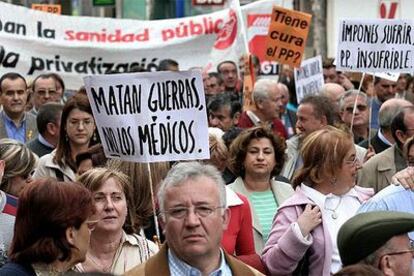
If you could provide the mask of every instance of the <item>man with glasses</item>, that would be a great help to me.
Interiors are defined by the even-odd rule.
[[[395,115],[391,124],[391,132],[396,144],[371,158],[365,163],[360,171],[358,183],[362,186],[374,188],[376,192],[381,190],[391,184],[391,180],[393,175],[407,167],[402,151],[404,143],[411,137],[414,135],[414,106],[409,106],[400,109]]]
[[[337,242],[339,251],[343,265],[346,266],[359,263],[371,265],[381,270],[383,275],[404,276],[412,276],[413,245],[407,234],[409,232],[414,230],[414,215],[409,213],[384,211],[376,211],[367,213],[359,214],[347,221],[341,228],[338,234]]]
[[[58,93],[57,90],[56,80],[52,74],[41,74],[35,78],[32,84],[32,98],[33,108],[31,111],[32,114],[36,116],[40,107],[44,104],[50,102],[61,102],[63,95]]]
[[[125,275],[232,275],[262,275],[251,268],[225,253],[220,247],[223,232],[227,227],[230,217],[230,213],[226,206],[225,186],[221,176],[217,169],[210,165],[206,165],[196,162],[190,162],[176,164],[170,171],[162,183],[158,193],[158,200],[166,243],[161,247],[160,251],[146,262],[132,269]]]
[[[350,129],[352,125],[352,130],[354,137],[354,143],[358,144],[369,137],[370,132],[369,123],[369,107],[368,99],[365,93],[359,92],[356,90],[349,90],[340,98],[339,105],[341,119]],[[371,129],[371,137],[374,136],[376,131]],[[355,106],[355,112],[354,111],[354,106]],[[355,100],[356,102],[356,107],[355,104]]]

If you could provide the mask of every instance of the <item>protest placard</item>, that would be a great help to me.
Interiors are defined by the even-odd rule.
[[[99,76],[90,76],[83,78],[106,156],[110,158],[117,158],[128,161],[145,162],[202,159],[209,159],[208,125],[201,71],[185,71],[183,72],[165,72],[122,74]]]
[[[362,20],[349,19],[340,21],[336,58],[337,62],[337,70],[347,71],[370,72],[389,72],[412,73],[414,64],[414,55],[413,36],[414,26],[412,20]]]
[[[296,93],[298,102],[300,102],[305,96],[319,93],[324,83],[323,71],[322,66],[322,59],[320,55],[315,57],[307,59],[303,61],[300,68],[295,68],[294,71],[295,84],[296,88]]]
[[[300,67],[306,43],[307,36],[310,28],[311,15],[301,12],[274,6],[266,42],[266,51],[265,58],[268,60],[274,60],[283,64],[287,64],[294,67]]]

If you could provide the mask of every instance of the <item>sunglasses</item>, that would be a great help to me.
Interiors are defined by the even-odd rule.
[[[360,111],[366,111],[368,108],[368,106],[364,105],[357,105],[356,108]],[[353,106],[352,106],[345,108],[345,110],[349,113],[353,113]]]

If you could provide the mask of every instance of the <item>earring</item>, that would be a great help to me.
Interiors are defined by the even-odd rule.
[[[92,137],[92,140],[94,143],[97,142],[97,136],[95,130]]]

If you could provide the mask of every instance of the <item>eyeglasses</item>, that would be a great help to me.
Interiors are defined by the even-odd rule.
[[[397,255],[409,253],[413,254],[412,258],[413,256],[414,258],[414,241],[410,239],[409,241],[410,241],[409,249],[398,251],[386,253],[382,255],[381,256],[379,260],[380,260],[381,263],[381,258],[382,258],[387,255]]]
[[[358,157],[355,155],[355,157],[351,160],[345,160],[345,163],[349,165],[355,166],[359,161]]]
[[[35,93],[42,97],[44,97],[48,94],[50,96],[55,96],[57,93],[57,91],[53,90],[39,90],[41,91],[36,91]]]
[[[68,122],[68,126],[73,128],[74,127],[78,127],[82,124],[85,127],[89,127],[93,125],[94,121],[91,119],[85,119],[87,120],[82,120],[70,121]]]
[[[367,110],[368,106],[364,105],[357,105],[356,107],[359,111],[363,111],[362,112]],[[353,106],[352,106],[345,108],[345,110],[349,113],[353,113]]]
[[[96,225],[99,221],[100,220],[89,220],[85,221],[85,222],[89,230],[92,231],[95,229]]]
[[[224,208],[226,207],[220,206],[215,207],[211,206],[206,206],[202,205],[204,206],[197,206],[189,208],[190,207],[181,207],[171,208],[168,210],[163,212],[170,216],[176,219],[183,219],[189,215],[191,209],[193,209],[193,211],[199,218],[203,218],[207,217],[212,214],[212,213],[218,209]]]

